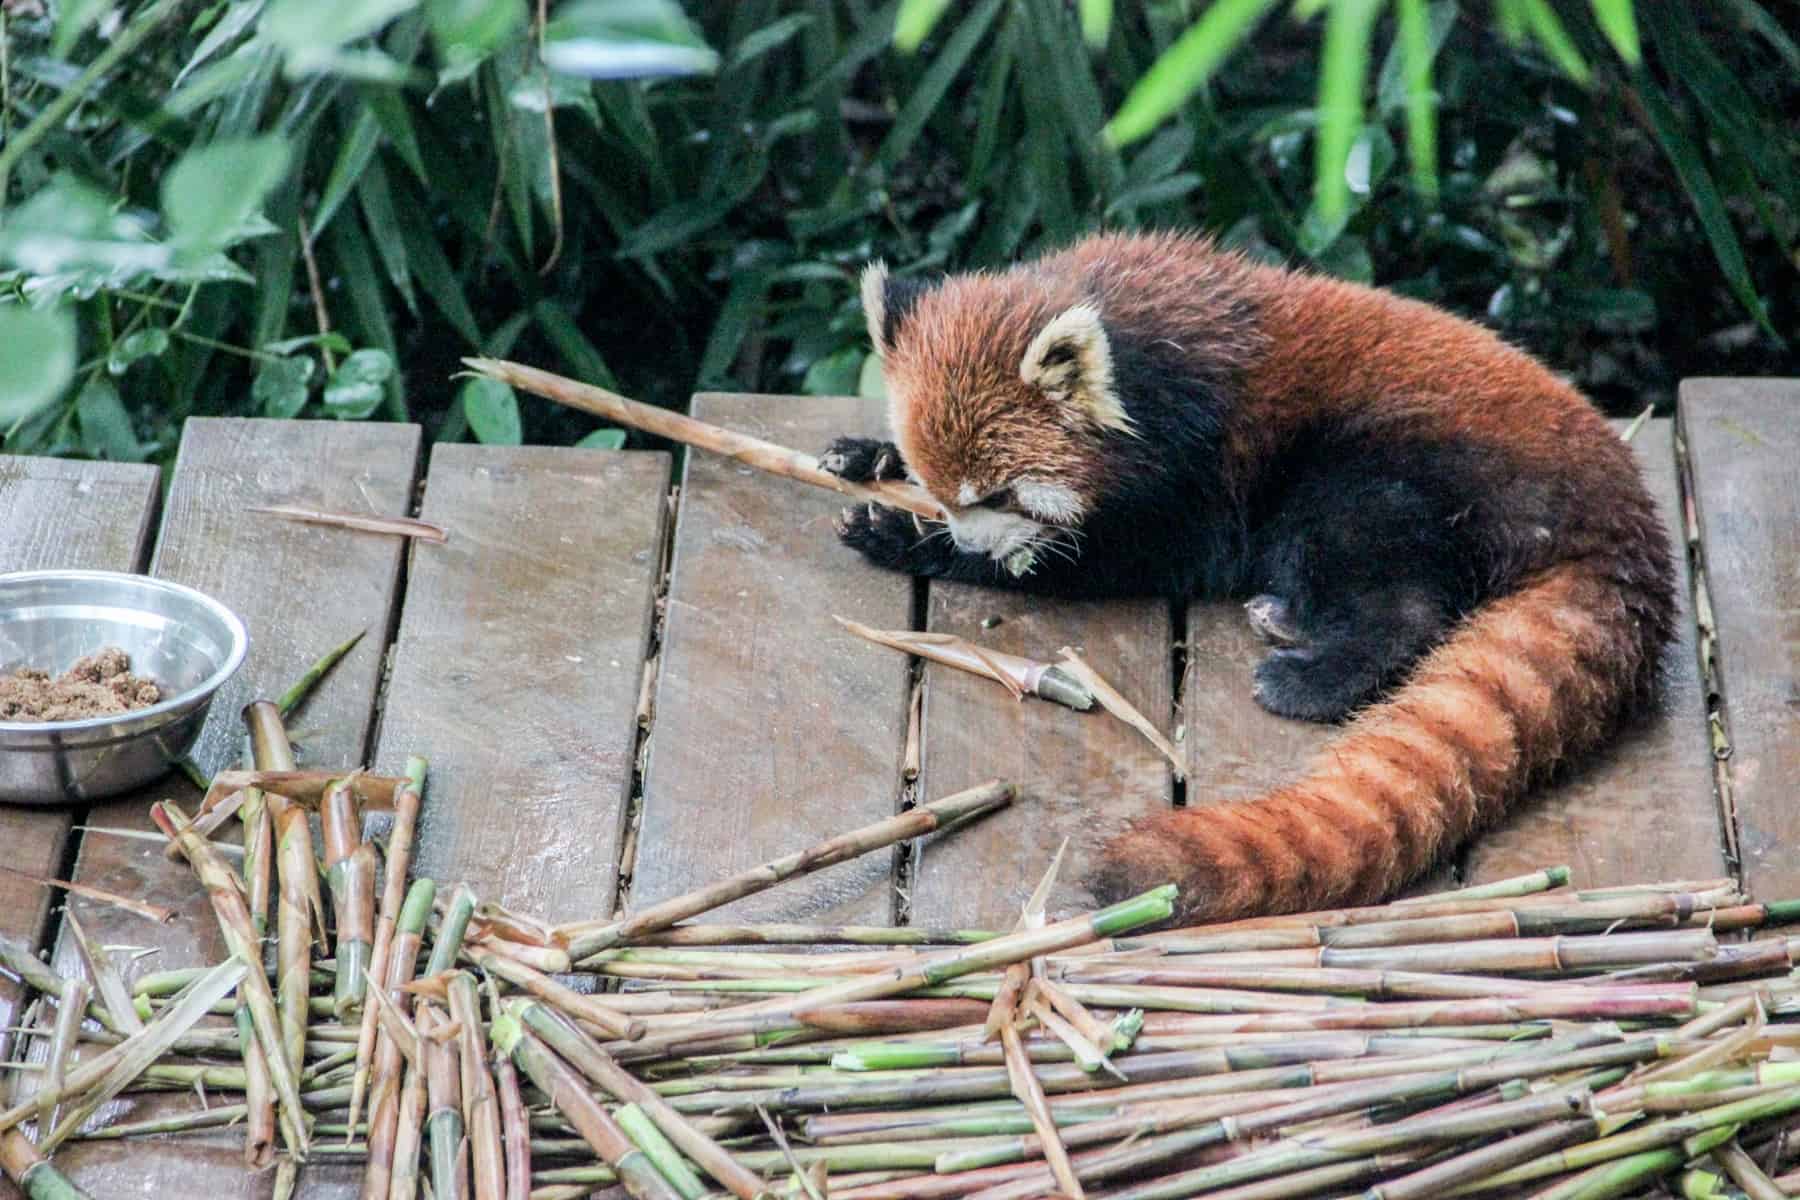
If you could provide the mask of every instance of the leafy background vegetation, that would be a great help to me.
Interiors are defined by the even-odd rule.
[[[1097,226],[1201,227],[1249,253],[1392,287],[1472,315],[1544,355],[1617,413],[1668,402],[1683,375],[1797,373],[1791,349],[1800,313],[1800,67],[1789,0],[1497,0],[1212,0],[1117,5],[1057,0],[745,0],[677,6],[662,0],[6,0],[0,136],[0,424],[7,452],[166,460],[188,414],[423,420],[437,438],[617,443],[622,435],[492,385],[453,381],[463,354],[506,354],[673,406],[698,387],[855,392],[868,378],[854,274],[872,256],[917,273],[1003,263]]]

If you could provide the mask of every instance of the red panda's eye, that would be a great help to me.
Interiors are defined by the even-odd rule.
[[[1011,488],[1003,488],[990,494],[978,502],[976,507],[998,510],[1009,508],[1013,502],[1013,492]]]

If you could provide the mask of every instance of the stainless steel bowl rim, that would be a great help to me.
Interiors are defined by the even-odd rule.
[[[151,576],[125,572],[51,569],[0,574],[0,586],[40,579],[113,581],[124,579],[184,597],[209,611],[223,623],[231,635],[231,648],[222,666],[199,684],[146,708],[71,721],[51,722],[0,722],[0,734],[67,734],[103,729],[124,720],[160,725],[158,718],[179,712],[207,699],[232,677],[241,666],[248,652],[248,633],[241,619],[225,605],[196,589]]]

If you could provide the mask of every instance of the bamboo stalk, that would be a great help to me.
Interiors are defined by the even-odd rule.
[[[466,1136],[461,1087],[460,1044],[457,1038],[449,1036],[436,1037],[449,1022],[429,1001],[418,1001],[413,1022],[420,1032],[420,1051],[427,1083],[427,1112],[424,1131],[429,1145],[433,1193],[444,1200],[467,1200],[468,1179],[459,1155]]]
[[[1737,1139],[1732,1138],[1713,1149],[1712,1156],[1750,1200],[1786,1200],[1787,1193],[1768,1176],[1750,1155],[1741,1148]]]
[[[158,924],[166,924],[174,920],[176,913],[171,909],[78,882],[44,877],[1,865],[0,871],[43,887],[57,889],[127,911]]]
[[[490,1032],[497,1050],[512,1057],[517,1065],[598,1154],[616,1173],[619,1181],[635,1200],[681,1200],[680,1196],[584,1087],[579,1075],[527,1031],[508,1009],[494,1019]]]
[[[593,997],[576,992],[553,978],[526,965],[478,945],[466,945],[463,952],[489,973],[551,1004],[569,1016],[594,1027],[607,1036],[631,1040],[642,1037],[647,1027],[643,1022],[617,1010]]]
[[[817,844],[805,850],[769,862],[705,888],[659,903],[629,918],[586,928],[574,927],[569,946],[570,957],[579,962],[596,953],[675,924],[738,899],[766,890],[784,881],[938,829],[953,822],[960,823],[1011,803],[1017,793],[1011,785],[993,781]]]
[[[461,951],[464,937],[475,907],[476,899],[472,891],[465,885],[459,885],[453,894],[435,938],[424,977],[437,976],[453,969],[458,955]]]
[[[62,1091],[70,1052],[77,1039],[91,993],[91,986],[86,980],[71,978],[65,982],[57,1002],[57,1013],[46,1058],[46,1069],[40,1086],[37,1117],[39,1130],[54,1128],[58,1094]]]
[[[626,1103],[616,1110],[613,1115],[620,1128],[647,1157],[664,1177],[685,1200],[698,1200],[707,1190],[705,1184],[689,1165],[674,1145],[636,1104]]]
[[[762,924],[683,924],[633,938],[633,945],[649,947],[696,947],[766,945],[831,945],[926,946],[970,944],[1001,936],[993,931],[874,926],[827,926],[785,923]]]
[[[468,1132],[472,1173],[474,1200],[502,1200],[505,1184],[500,1111],[494,1081],[485,1064],[479,989],[473,977],[461,971],[452,974],[448,990],[450,1018],[461,1027],[458,1038],[464,1125]]]
[[[254,934],[247,909],[235,877],[209,842],[199,837],[182,815],[173,807],[160,802],[151,806],[151,817],[167,837],[176,838],[207,891],[229,952],[251,966],[244,981],[253,1027],[266,1059],[270,1078],[280,1107],[280,1123],[286,1145],[295,1155],[303,1155],[308,1141],[303,1124],[296,1070],[291,1069],[281,1041],[281,1027],[273,996],[261,967],[261,942]]]
[[[464,365],[474,372],[621,425],[634,428],[727,457],[763,471],[844,494],[858,500],[879,503],[908,511],[928,520],[943,520],[943,509],[922,488],[898,482],[854,484],[824,470],[811,455],[708,424],[669,410],[645,405],[606,390],[517,363],[487,358],[464,358]]]
[[[1049,1164],[1052,1175],[1062,1194],[1073,1200],[1085,1200],[1085,1195],[1050,1113],[1044,1091],[1024,1056],[1017,1028],[1008,1021],[999,1030],[1006,1057],[1012,1093],[1025,1107],[1037,1132],[1040,1147]]]
[[[0,1170],[18,1186],[27,1200],[91,1200],[88,1194],[79,1188],[50,1163],[22,1133],[10,1129],[0,1133]]]
[[[426,1067],[422,1062],[406,1065],[403,1085],[398,1093],[387,1160],[378,1164],[376,1145],[372,1138],[364,1178],[365,1194],[376,1177],[383,1183],[383,1200],[412,1200],[418,1193],[424,1115],[428,1104],[428,1085]]]
[[[438,544],[446,542],[449,534],[440,526],[408,517],[392,517],[330,512],[289,505],[250,506],[246,511],[274,516],[297,522],[370,533],[395,535]]]
[[[1415,1172],[1373,1186],[1364,1195],[1364,1200],[1431,1200],[1455,1185],[1497,1172],[1576,1142],[1592,1139],[1598,1127],[1594,1118],[1585,1116],[1563,1121],[1554,1121],[1438,1162]]]
[[[426,761],[418,756],[408,756],[404,784],[396,790],[393,803],[394,815],[388,845],[381,899],[368,966],[368,977],[376,982],[378,991],[389,977],[389,964],[397,924],[406,896],[413,844],[427,769]],[[365,1004],[359,1021],[356,1062],[348,1120],[349,1128],[354,1129],[362,1109],[376,1038],[376,1014],[373,1006]]]
[[[505,1147],[505,1200],[528,1200],[531,1190],[530,1182],[532,1161],[528,1118],[515,1067],[510,1056],[496,1050],[492,1058],[499,1096]]]
[[[508,1012],[575,1069],[622,1102],[636,1104],[676,1146],[709,1175],[742,1200],[755,1200],[766,1190],[761,1180],[738,1164],[729,1153],[679,1113],[657,1093],[620,1067],[602,1048],[555,1011],[536,1001],[521,1001],[509,1006]]]
[[[259,1173],[274,1163],[276,1131],[276,1098],[266,1056],[256,1037],[252,1017],[244,994],[242,990],[234,1017],[244,1067],[245,1085],[245,1136],[244,1159],[247,1169]]]
[[[275,701],[279,714],[284,721],[297,709],[339,661],[358,645],[368,631],[362,629],[323,655],[286,691]]]
[[[334,1010],[340,1018],[362,1003],[373,937],[375,850],[363,841],[361,816],[352,787],[347,779],[328,784],[320,805],[326,878],[332,899],[336,930],[334,953]]]
[[[359,1062],[356,1077],[367,1076],[374,1090],[369,1094],[369,1157],[363,1180],[362,1200],[387,1200],[391,1188],[392,1174],[399,1164],[402,1093],[401,1050],[399,1042],[379,1031],[370,1066],[365,1070],[360,1064],[361,1036],[358,1032]],[[431,879],[419,879],[413,883],[398,917],[387,964],[385,1000],[397,1006],[403,1001],[402,987],[412,979],[424,928],[435,896],[435,885]],[[411,1093],[415,1071],[409,1073],[405,1089]],[[357,1082],[352,1080],[352,1098],[357,1094]],[[420,1074],[416,1084],[422,1091],[424,1084]]]

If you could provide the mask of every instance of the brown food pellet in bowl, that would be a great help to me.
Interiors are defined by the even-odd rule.
[[[77,661],[66,673],[54,678],[42,669],[22,667],[9,675],[0,675],[0,721],[27,723],[63,722],[120,714],[153,706],[163,697],[159,686],[151,679],[131,674],[129,656],[120,648],[108,647]]]

